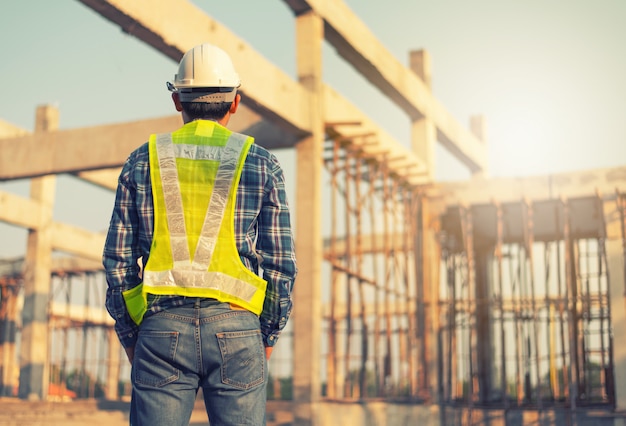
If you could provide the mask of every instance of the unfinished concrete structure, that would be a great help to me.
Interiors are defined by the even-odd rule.
[[[294,11],[299,81],[295,81],[251,49],[248,44],[187,1],[163,0],[157,9],[148,1],[81,0],[85,5],[175,61],[199,39],[212,41],[230,53],[245,82],[245,103],[231,123],[234,130],[253,135],[258,143],[270,149],[295,149],[298,162],[294,205],[299,270],[289,342],[292,350],[288,375],[293,391],[289,405],[280,407],[294,424],[409,424],[419,418],[425,424],[518,424],[531,418],[544,424],[584,424],[585,418],[612,414],[626,405],[626,347],[614,339],[624,327],[625,169],[600,170],[540,178],[487,180],[485,121],[475,116],[466,131],[431,94],[428,51],[410,52],[408,68],[397,61],[342,1],[283,0]],[[51,383],[65,386],[69,363],[82,363],[84,373],[91,351],[101,354],[104,398],[117,400],[123,365],[120,348],[94,293],[83,289],[102,281],[99,262],[105,237],[52,221],[56,174],[65,173],[113,190],[122,161],[148,134],[173,130],[181,124],[178,116],[72,130],[57,131],[58,110],[40,107],[34,134],[0,122],[0,180],[31,178],[31,199],[0,192],[0,220],[29,229],[28,248],[23,261],[7,262],[0,273],[2,333],[2,394],[34,399],[50,398]],[[321,49],[324,38],[351,65],[406,113],[411,121],[411,150],[391,137],[322,80]],[[475,175],[468,183],[442,184],[433,181],[434,143],[441,143]],[[71,339],[83,355],[71,360],[65,352]],[[82,297],[81,310],[55,299],[60,293],[66,301]],[[92,381],[85,396],[99,396]],[[71,256],[59,260],[51,255],[57,251]],[[86,147],[83,140],[107,140]],[[14,347],[19,336],[19,355]]]

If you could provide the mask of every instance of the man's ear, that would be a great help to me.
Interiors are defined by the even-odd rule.
[[[232,103],[229,112],[231,114],[235,114],[236,112],[241,99],[241,98],[240,94],[236,94],[235,98]]]
[[[180,101],[179,93],[173,92],[171,96],[174,103],[175,107],[178,112],[182,112],[183,111],[181,102]]]

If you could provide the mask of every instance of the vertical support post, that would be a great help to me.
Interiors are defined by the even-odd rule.
[[[5,282],[0,283],[0,381],[0,396],[13,396],[14,388],[14,371],[16,342],[17,318],[18,307],[17,309],[18,278],[8,277]]]
[[[620,342],[620,336],[626,335],[626,306],[624,302],[626,294],[624,287],[626,280],[626,202],[625,196],[617,191],[616,198],[616,205],[613,209],[606,205],[604,215],[609,233],[606,243],[606,251],[609,282],[610,306],[610,319],[613,330],[612,334],[616,341]],[[626,345],[619,343],[612,346],[611,354],[612,358],[611,362],[613,366],[614,402],[616,411],[626,410]],[[616,220],[620,223],[615,224]]]
[[[369,227],[372,236],[371,240],[372,256],[372,271],[375,282],[373,291],[374,315],[374,333],[373,351],[376,392],[375,396],[379,397],[383,395],[383,389],[384,377],[381,375],[384,370],[381,366],[381,351],[382,344],[381,340],[382,334],[381,327],[382,323],[381,304],[381,297],[382,286],[379,280],[380,250],[378,231],[380,227],[380,222],[378,219],[378,212],[377,207],[373,201],[368,205],[370,222]],[[380,184],[380,169],[372,164],[368,164],[368,172],[371,177],[369,192],[370,197],[373,198],[376,193],[378,184]]]
[[[354,388],[352,370],[352,346],[354,326],[354,319],[352,313],[354,296],[353,289],[353,275],[350,273],[353,262],[353,255],[351,222],[351,218],[354,207],[352,204],[351,188],[353,184],[352,168],[354,163],[354,159],[349,150],[346,150],[344,163],[343,165],[345,210],[343,214],[346,244],[345,262],[346,271],[345,278],[346,282],[345,293],[346,306],[345,325],[345,335],[343,359],[343,369],[345,373],[343,391],[343,396],[348,398],[355,397],[353,390]]]
[[[52,223],[56,184],[56,176],[45,176],[31,180],[31,198],[40,204],[39,215],[39,223],[37,229],[29,229],[27,248],[24,269],[24,304],[22,316],[23,326],[21,338],[20,377],[18,394],[20,398],[32,400],[45,400],[47,396],[49,379],[48,374],[48,302],[51,279]],[[57,109],[50,106],[41,106],[37,108],[36,117],[35,132],[51,131],[58,129],[59,114]]]
[[[503,278],[503,264],[504,224],[504,214],[502,206],[499,202],[496,206],[497,221],[496,226],[496,246],[494,252],[497,264],[497,269],[496,274],[498,290],[498,298],[499,322],[498,326],[500,333],[500,385],[501,399],[506,410],[509,404],[507,385],[507,344],[505,321],[505,315]]]
[[[442,355],[436,353],[434,344],[436,340],[434,335],[435,329],[433,325],[438,314],[438,305],[436,292],[432,290],[439,287],[436,279],[440,260],[440,248],[436,241],[437,230],[433,223],[434,209],[425,197],[420,197],[419,205],[416,218],[418,232],[416,232],[416,262],[417,328],[417,336],[420,343],[419,350],[418,384],[420,397],[427,398],[436,394],[436,377],[434,373],[436,369],[436,359]]]
[[[537,296],[535,286],[534,259],[534,246],[535,236],[534,213],[533,204],[525,203],[525,207],[522,211],[526,213],[523,215],[524,221],[524,244],[528,266],[528,280],[530,288],[530,292],[532,315],[531,313],[532,321],[530,325],[532,328],[532,335],[530,339],[534,347],[535,371],[535,399],[539,410],[542,410],[543,404],[541,374],[539,367],[541,357],[539,345],[539,308],[537,302]],[[531,357],[530,347],[528,356]]]
[[[436,129],[432,120],[424,116],[412,122],[411,127],[411,142],[413,151],[426,165],[426,174],[428,181],[434,181],[435,159]],[[431,57],[427,50],[423,50],[410,51],[410,66],[412,71],[422,79],[427,87],[431,89]]]
[[[470,116],[470,130],[483,144],[487,145],[487,133],[486,120],[484,116],[480,115]],[[481,177],[485,178],[488,177],[488,170],[484,169],[473,173],[473,177]]]
[[[475,338],[474,342],[475,348],[475,373],[477,380],[478,389],[477,400],[482,403],[487,403],[490,399],[492,383],[493,349],[493,337],[491,331],[491,317],[492,313],[489,305],[491,289],[490,288],[489,271],[492,247],[487,247],[476,238],[474,239],[475,259],[475,286],[473,295],[475,298]]]
[[[309,90],[310,115],[313,133],[296,146],[297,162],[296,221],[296,251],[299,263],[299,271],[298,282],[294,289],[294,312],[293,316],[294,340],[294,375],[293,379],[294,401],[296,405],[295,425],[317,425],[316,406],[321,394],[320,367],[320,354],[315,353],[321,346],[321,275],[322,253],[321,212],[322,159],[324,136],[324,127],[321,101],[323,20],[312,11],[299,15],[296,20],[297,66],[300,83]]]
[[[407,271],[405,274],[404,283],[406,315],[408,325],[407,340],[407,344],[409,356],[408,369],[410,392],[411,397],[417,396],[419,388],[419,384],[417,379],[419,348],[417,342],[417,289],[418,285],[416,281],[411,279],[417,272],[416,265],[410,261],[412,257],[414,263],[417,258],[417,252],[414,247],[414,243],[418,238],[417,218],[421,195],[408,188],[403,188],[402,192],[403,212],[403,246],[404,260]],[[439,395],[439,391],[441,382],[439,373],[437,376],[437,393],[434,395]],[[438,361],[436,372],[441,373],[440,363]],[[441,354],[439,341],[437,341],[437,353]],[[413,273],[409,272],[412,266]],[[434,359],[441,360],[440,356]]]
[[[433,308],[438,306],[432,296],[432,287],[439,285],[432,279],[437,276],[439,265],[439,255],[435,232],[431,225],[432,221],[428,201],[422,200],[418,217],[419,241],[415,242],[420,252],[416,251],[416,272],[418,309],[417,313],[418,337],[421,343],[419,357],[421,367],[418,374],[418,386],[420,390],[420,396],[425,397],[435,394],[436,385],[434,375],[428,375],[426,371],[435,371],[436,366],[435,361],[438,356],[432,344],[434,340],[433,317],[438,314]],[[422,117],[411,123],[411,136],[412,150],[426,165],[426,176],[429,181],[434,181],[435,175],[435,157],[436,129],[432,120],[426,117]],[[427,50],[421,49],[410,52],[410,68],[430,89],[432,84],[431,57]]]
[[[578,299],[576,277],[576,262],[574,250],[574,242],[571,235],[570,220],[570,209],[567,200],[564,200],[564,226],[565,258],[566,292],[568,302],[567,313],[569,340],[569,393],[571,414],[575,417],[576,408],[578,396],[579,374],[577,337],[578,333],[578,318],[577,311]]]
[[[393,220],[391,209],[391,180],[388,167],[383,168],[382,186],[383,214],[382,220],[383,222],[383,240],[384,264],[384,270],[383,274],[386,279],[383,286],[384,292],[383,296],[384,304],[384,318],[385,340],[384,377],[383,385],[387,390],[387,386],[392,380],[392,368],[394,356],[393,352],[392,337],[394,326],[391,303],[392,287],[389,277],[391,277],[393,272],[392,257],[392,244],[391,223]],[[386,390],[385,391],[385,396],[389,396]]]
[[[332,158],[329,162],[330,166],[328,167],[331,181],[330,208],[331,213],[330,222],[331,231],[330,240],[331,251],[330,256],[332,264],[331,277],[331,287],[329,321],[328,348],[327,363],[327,383],[326,396],[329,398],[337,398],[337,383],[341,382],[338,378],[338,323],[337,306],[339,302],[339,298],[340,280],[342,276],[335,265],[337,261],[337,255],[334,251],[337,244],[337,239],[338,229],[336,216],[338,204],[337,202],[339,159],[339,153],[340,147],[338,141],[332,141]]]

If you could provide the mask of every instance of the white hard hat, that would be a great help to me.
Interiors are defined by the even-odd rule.
[[[180,93],[180,100],[184,102],[231,102],[236,94],[236,90],[240,85],[240,80],[227,53],[214,45],[206,43],[196,46],[187,52],[180,61],[178,71],[175,75],[173,82],[167,82],[168,90]],[[208,89],[203,92],[203,88]]]

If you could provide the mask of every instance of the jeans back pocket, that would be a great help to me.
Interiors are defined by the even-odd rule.
[[[249,330],[217,333],[216,335],[222,357],[222,366],[221,371],[222,383],[244,390],[250,389],[264,383],[265,379],[265,357],[262,339],[260,330]]]

